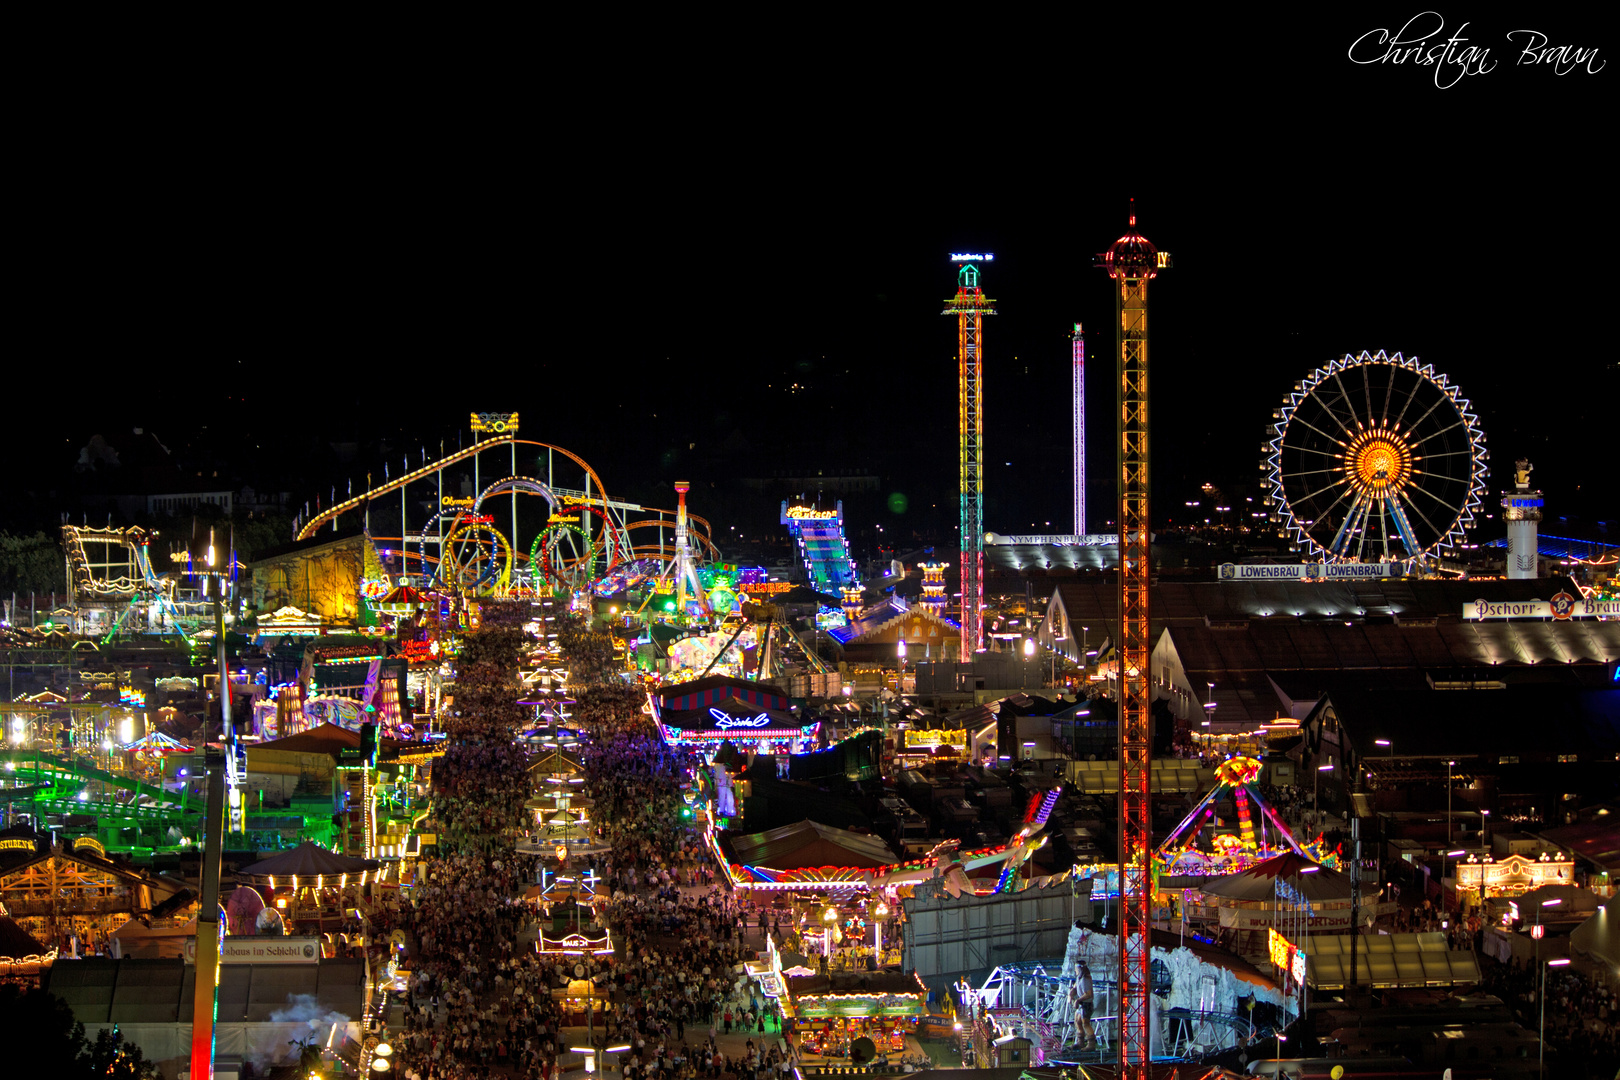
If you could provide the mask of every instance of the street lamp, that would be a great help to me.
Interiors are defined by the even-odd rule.
[[[1570,959],[1566,957],[1550,959],[1541,969],[1540,1014],[1540,1032],[1538,1042],[1538,1075],[1544,1075],[1545,1008],[1546,994],[1546,968],[1555,966],[1562,967],[1570,964]]]
[[[886,919],[890,912],[886,903],[881,898],[873,911],[874,917],[874,934],[876,961],[878,967],[883,968],[882,947],[882,920]]]
[[[838,912],[830,906],[824,910],[822,918],[825,926],[824,933],[824,955],[827,959],[830,968],[832,942],[831,935],[838,918]]]
[[[1447,760],[1447,844],[1452,843],[1452,789],[1453,769],[1456,764],[1455,760]]]
[[[1327,764],[1318,766],[1313,777],[1313,813],[1316,826],[1320,829],[1319,790],[1319,780],[1321,773],[1332,771],[1335,767],[1331,762]]]
[[[1467,853],[1464,849],[1459,849],[1443,853],[1442,872],[1442,903],[1445,904],[1444,884],[1446,873],[1446,861],[1452,858],[1459,858]],[[1454,888],[1454,892],[1459,891]]]

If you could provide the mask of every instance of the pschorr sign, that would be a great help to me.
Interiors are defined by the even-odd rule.
[[[1218,577],[1223,581],[1294,580],[1303,581],[1326,581],[1383,579],[1402,576],[1402,567],[1398,562],[1381,563],[1221,564]]]
[[[1463,618],[1468,621],[1503,619],[1549,619],[1556,621],[1591,618],[1620,618],[1620,600],[1578,598],[1561,591],[1550,600],[1535,599],[1515,602],[1493,602],[1481,599],[1466,603],[1463,608]]]

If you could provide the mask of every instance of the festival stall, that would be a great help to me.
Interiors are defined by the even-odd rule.
[[[1482,860],[1476,853],[1457,863],[1455,871],[1456,890],[1467,906],[1474,906],[1496,897],[1515,898],[1544,886],[1574,884],[1574,864],[1572,856],[1559,852],[1544,852],[1533,858],[1513,853],[1499,860],[1487,854]]]
[[[879,972],[875,973],[785,976],[785,995],[780,999],[786,1024],[791,1021],[802,1053],[825,1057],[850,1058],[856,1040],[869,1038],[878,1054],[905,1052],[907,1035],[914,1035],[926,1008],[927,990],[915,973]]]

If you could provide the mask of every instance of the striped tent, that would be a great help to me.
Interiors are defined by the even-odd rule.
[[[788,698],[774,686],[722,676],[712,676],[665,688],[659,692],[661,710],[686,711],[709,708],[727,699],[733,699],[762,710],[786,711],[789,707]]]

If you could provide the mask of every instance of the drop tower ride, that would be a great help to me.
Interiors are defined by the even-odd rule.
[[[1151,992],[1151,714],[1149,610],[1150,560],[1149,379],[1148,284],[1171,260],[1137,232],[1133,201],[1128,231],[1096,260],[1114,283],[1116,350],[1119,562],[1120,600],[1116,654],[1120,688],[1119,755],[1120,769],[1119,846],[1121,917],[1119,924],[1119,1075],[1130,1080],[1147,1080],[1151,1048],[1149,999]]]
[[[982,644],[983,579],[982,464],[982,347],[983,317],[995,313],[994,301],[984,296],[979,284],[979,264],[993,260],[993,254],[952,254],[952,262],[960,263],[958,292],[948,302],[943,314],[958,317],[960,532],[961,627],[959,661],[969,663]]]
[[[1085,344],[1082,324],[1075,322],[1072,337],[1073,391],[1073,501],[1074,535],[1078,537],[1087,535],[1085,477],[1086,468],[1085,449]]]

